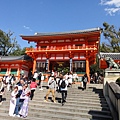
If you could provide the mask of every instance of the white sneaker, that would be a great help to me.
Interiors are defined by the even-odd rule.
[[[15,117],[17,115],[13,114],[12,117]]]
[[[0,101],[0,105],[2,105],[3,101],[1,103]]]
[[[44,102],[49,102],[46,100],[44,100]]]
[[[43,90],[41,87],[39,90]]]
[[[18,117],[20,117],[20,115],[15,115]]]

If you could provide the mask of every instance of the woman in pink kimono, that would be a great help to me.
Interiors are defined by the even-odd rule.
[[[24,118],[27,117],[28,113],[28,105],[29,101],[30,91],[29,90],[27,91],[26,92],[25,96],[22,96],[21,94],[20,99],[24,99],[24,100],[23,104],[19,113],[20,117]]]
[[[18,86],[15,86],[14,89],[11,94],[10,104],[9,111],[9,115],[11,116],[15,116],[14,113],[14,112],[16,105],[16,96],[18,93]]]

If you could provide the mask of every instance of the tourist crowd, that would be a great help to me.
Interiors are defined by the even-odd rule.
[[[33,77],[32,75],[31,80],[28,80],[26,76],[25,75],[21,75],[19,80],[16,80],[15,76],[10,74],[11,75],[4,76],[1,78],[0,79],[0,104],[2,104],[2,97],[5,92],[11,92],[10,104],[9,109],[9,116],[15,116],[19,117],[24,118],[28,116],[28,112],[29,100],[32,100],[34,97],[34,93],[37,87],[40,89],[38,90],[43,90],[43,81],[45,78],[45,77],[42,72],[39,72],[35,71]],[[72,84],[78,81],[78,77],[76,73],[74,73],[70,72],[64,75],[57,72],[52,71],[49,77],[48,78],[48,82],[47,89],[48,89],[46,94],[44,102],[48,102],[48,98],[50,93],[52,93],[52,100],[55,104],[56,103],[56,99],[55,95],[56,91],[60,93],[61,93],[61,102],[63,106],[66,101],[67,95],[67,93],[68,87],[72,87]],[[88,78],[86,73],[82,78],[83,86],[84,89],[86,89],[86,85],[88,81]],[[38,82],[35,81],[37,80]]]

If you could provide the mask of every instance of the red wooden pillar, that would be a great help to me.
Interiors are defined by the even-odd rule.
[[[33,68],[32,73],[33,75],[36,69],[36,62],[37,64],[36,60],[38,56],[39,55],[37,55],[33,53],[32,58],[34,59],[33,62]]]
[[[90,68],[89,63],[89,59],[90,58],[86,57],[86,73],[88,77],[88,81],[90,84]]]
[[[32,75],[33,73],[34,75],[34,73],[36,69],[36,58],[34,58],[33,65]]]
[[[21,71],[21,65],[19,64],[18,70],[16,71],[18,71],[17,75],[19,80],[20,77]]]

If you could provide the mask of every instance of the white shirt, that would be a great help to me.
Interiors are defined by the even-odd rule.
[[[36,78],[38,77],[38,73],[36,72],[35,71],[33,78],[37,79]]]
[[[6,83],[9,83],[9,81],[11,78],[11,76],[8,76],[6,79]]]
[[[67,80],[69,76],[66,74],[65,77],[66,81]]]
[[[78,78],[78,75],[77,74],[73,74],[73,78]]]
[[[42,75],[41,78],[41,80],[44,80],[44,75]]]

